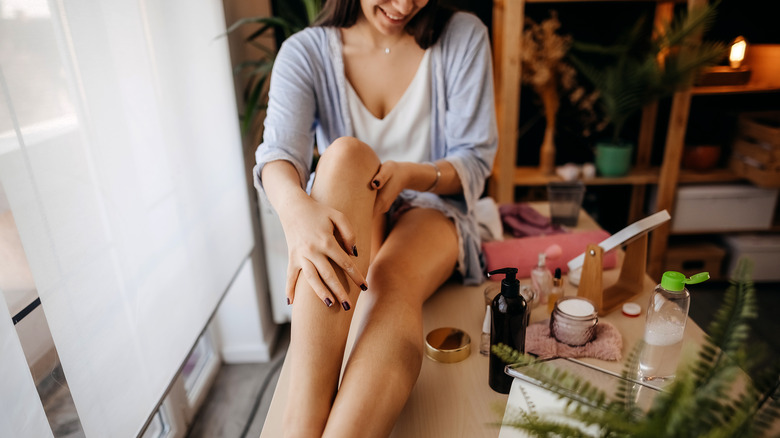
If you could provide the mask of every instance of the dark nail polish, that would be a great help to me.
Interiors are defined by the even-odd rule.
[[[362,291],[366,291],[367,290],[367,286],[365,284],[361,284],[360,287],[360,288]]]
[[[357,257],[358,257],[358,253],[356,245],[353,245],[352,250],[354,256]]]
[[[375,187],[379,187],[379,183],[380,184],[378,180],[373,180],[373,183]]]
[[[291,302],[290,298],[287,298],[287,305],[290,305],[291,303]]]
[[[346,312],[347,311],[350,310],[350,306],[348,302],[347,301],[343,301],[345,302],[342,302],[342,306]]]
[[[325,298],[324,300],[325,304],[329,307],[331,307],[333,304],[332,300],[329,298]]]

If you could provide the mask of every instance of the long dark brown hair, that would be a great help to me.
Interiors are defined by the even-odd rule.
[[[415,41],[422,49],[426,49],[436,43],[448,21],[455,11],[451,8],[439,4],[438,0],[429,0],[425,7],[420,10],[405,27],[406,32],[414,37]],[[326,0],[322,10],[312,26],[319,26],[350,27],[356,23],[361,8],[359,0]]]

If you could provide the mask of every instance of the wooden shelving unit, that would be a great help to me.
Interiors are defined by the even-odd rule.
[[[750,83],[740,86],[698,87],[676,93],[673,97],[665,141],[664,156],[660,167],[650,167],[650,160],[656,125],[657,104],[652,104],[643,109],[634,168],[627,176],[619,178],[595,178],[583,181],[588,185],[632,185],[632,194],[629,206],[629,221],[635,221],[646,215],[644,204],[647,185],[657,185],[656,205],[654,211],[667,210],[673,213],[676,189],[679,183],[697,183],[737,181],[741,179],[726,168],[705,172],[693,172],[680,169],[691,101],[694,96],[742,93],[758,93],[780,91],[780,67],[776,58],[763,56],[751,59],[752,48],[748,48],[748,61],[753,71]],[[515,186],[543,186],[559,177],[543,175],[537,168],[516,167],[521,76],[522,35],[525,3],[553,3],[564,0],[493,0],[493,38],[496,103],[499,137],[499,149],[490,185],[490,195],[499,203],[513,203]],[[669,224],[665,224],[651,233],[648,260],[648,275],[660,279],[670,234]],[[656,23],[672,19],[674,5],[683,1],[659,0],[656,4]],[[686,0],[689,8],[705,4],[707,0]],[[591,2],[608,0],[574,0]]]
[[[751,77],[749,82],[744,85],[709,87],[693,87],[688,91],[677,93],[673,100],[662,168],[659,177],[656,210],[666,209],[673,214],[674,198],[678,185],[684,183],[728,182],[741,180],[728,169],[723,169],[700,174],[695,172],[681,171],[680,166],[691,100],[694,96],[777,92],[780,91],[780,57],[772,46],[753,46],[748,49],[745,63],[751,67]],[[651,235],[648,263],[648,274],[659,279],[663,271],[671,226],[667,223],[654,231]]]

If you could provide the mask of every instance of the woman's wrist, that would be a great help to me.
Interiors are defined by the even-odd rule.
[[[262,176],[267,197],[277,213],[280,217],[286,216],[287,211],[295,209],[301,202],[305,202],[309,196],[299,185],[297,172],[291,163],[279,160],[268,163],[264,168]]]
[[[432,192],[435,190],[439,183],[441,178],[441,170],[438,165],[434,162],[426,162],[422,164],[425,164],[432,167],[435,172],[435,178],[432,184],[425,190],[423,191],[428,192]]]

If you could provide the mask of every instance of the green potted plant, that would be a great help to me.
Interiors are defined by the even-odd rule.
[[[626,121],[646,105],[690,86],[696,73],[703,67],[716,64],[726,53],[725,45],[718,42],[702,42],[696,39],[710,27],[715,17],[715,8],[709,4],[680,14],[670,23],[657,30],[648,41],[643,17],[615,45],[602,45],[577,41],[573,41],[569,57],[572,63],[594,86],[598,92],[600,106],[612,129],[611,137],[598,142],[596,146],[596,165],[601,175],[609,177],[625,175],[629,170],[633,143],[622,136]],[[615,164],[611,159],[624,160]]]
[[[780,401],[778,395],[780,364],[772,366],[750,380],[743,371],[751,368],[750,358],[745,347],[749,332],[749,321],[756,317],[757,307],[753,285],[750,276],[751,268],[746,258],[739,263],[721,306],[708,330],[708,335],[696,361],[690,367],[678,371],[677,377],[656,396],[651,406],[645,411],[636,406],[630,379],[635,379],[638,353],[641,345],[630,357],[623,373],[624,380],[612,397],[572,374],[563,374],[530,356],[520,354],[502,345],[492,347],[494,352],[506,362],[532,367],[534,379],[542,386],[567,401],[563,416],[571,421],[546,418],[537,414],[532,400],[528,400],[529,409],[522,410],[505,424],[522,430],[532,436],[629,437],[754,437],[767,435],[780,415]]]
[[[243,95],[245,110],[240,116],[242,133],[246,135],[257,117],[261,117],[262,111],[267,107],[267,97],[268,85],[276,54],[276,47],[269,47],[267,43],[263,41],[269,31],[275,31],[278,46],[288,37],[305,28],[315,20],[322,7],[322,0],[299,0],[295,2],[284,0],[272,2],[279,10],[271,16],[246,17],[235,22],[228,28],[226,33],[231,33],[244,26],[254,26],[258,28],[246,38],[245,42],[259,49],[262,54],[258,58],[242,62],[234,67],[234,74],[239,75],[247,75],[247,80]]]

